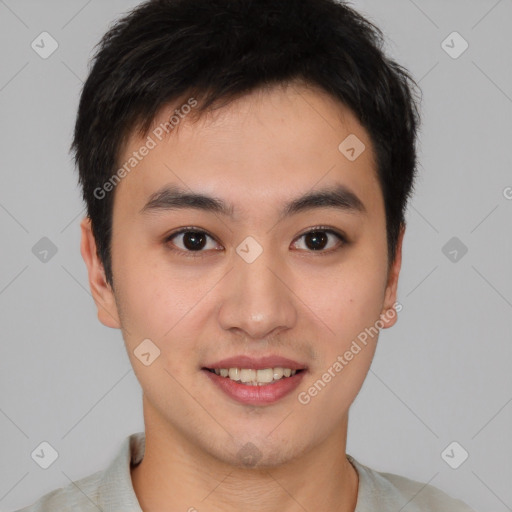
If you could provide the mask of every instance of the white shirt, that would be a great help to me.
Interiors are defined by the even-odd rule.
[[[44,495],[31,505],[15,512],[62,512],[66,511],[81,512],[142,512],[131,481],[130,464],[137,465],[143,459],[145,448],[145,432],[138,432],[127,437],[123,442],[117,454],[108,467]],[[395,474],[378,472],[360,463],[347,454],[349,460],[358,472],[359,482],[357,501],[355,512],[476,512],[462,501],[452,498],[442,491],[433,486],[424,484]]]

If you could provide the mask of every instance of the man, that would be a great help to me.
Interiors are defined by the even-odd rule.
[[[405,225],[404,214],[416,172],[415,143],[419,117],[408,72],[382,54],[380,31],[346,5],[330,0],[159,0],[145,2],[111,28],[103,38],[81,96],[73,144],[88,215],[83,219],[81,251],[101,323],[121,330],[133,368],[143,390],[144,431],[127,438],[113,463],[104,470],[46,495],[24,512],[67,510],[142,511],[351,511],[467,511],[471,508],[434,487],[396,475],[374,471],[346,453],[348,412],[370,368],[380,329],[394,325],[400,305],[397,290]]]

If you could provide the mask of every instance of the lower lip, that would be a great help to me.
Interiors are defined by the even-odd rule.
[[[225,393],[233,399],[243,404],[258,405],[267,405],[276,402],[296,389],[302,380],[305,370],[303,370],[290,377],[282,377],[279,381],[267,384],[253,386],[244,384],[226,377],[222,377],[208,370],[204,369],[202,371],[206,373],[207,377]]]

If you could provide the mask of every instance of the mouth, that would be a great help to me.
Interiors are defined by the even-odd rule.
[[[266,405],[277,402],[295,390],[302,380],[308,369],[305,365],[285,358],[271,357],[256,359],[241,356],[241,357],[226,359],[201,368],[202,373],[225,395],[236,402],[248,405]]]
[[[276,383],[284,379],[292,377],[298,373],[305,371],[305,369],[295,369],[279,367],[272,368],[256,369],[232,367],[233,368],[201,368],[223,378],[249,386],[262,386]]]

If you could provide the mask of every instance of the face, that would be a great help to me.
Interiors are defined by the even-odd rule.
[[[129,357],[143,390],[146,427],[158,428],[205,454],[228,464],[239,464],[244,450],[255,450],[260,465],[276,466],[343,436],[349,407],[359,391],[370,366],[378,336],[361,336],[365,329],[393,326],[397,315],[386,315],[395,302],[402,236],[394,263],[388,274],[384,204],[369,136],[349,110],[318,90],[296,87],[254,93],[216,111],[215,115],[192,122],[184,116],[178,129],[160,140],[149,130],[155,144],[116,187],[112,230],[112,262],[115,292],[105,283],[87,218],[82,221],[82,254],[88,266],[91,287],[101,323],[122,330]],[[278,367],[303,370],[263,386],[250,386],[205,369],[236,368],[251,370]],[[353,133],[366,147],[354,161],[339,149],[340,143]],[[122,166],[149,139],[132,135],[119,159]],[[153,130],[166,121],[181,104],[164,109],[155,120]],[[269,379],[269,372],[253,373],[231,371],[229,377]],[[200,194],[217,200],[188,201],[179,194]],[[324,192],[314,201],[296,201],[302,196]],[[271,369],[270,378],[278,378],[282,371]],[[222,360],[240,357],[249,359],[227,362]],[[173,193],[159,194],[168,186]]]

